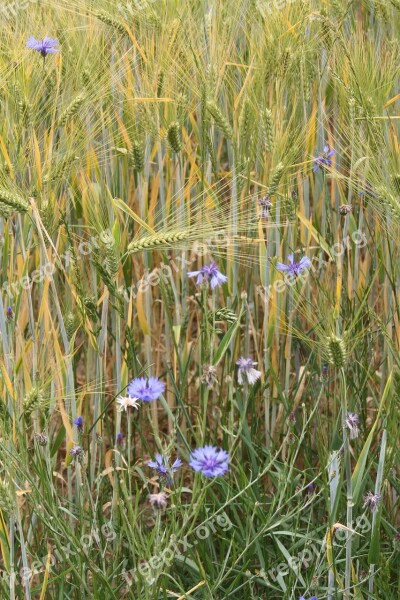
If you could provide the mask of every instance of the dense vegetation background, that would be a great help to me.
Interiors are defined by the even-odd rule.
[[[400,1],[396,0],[303,0],[259,2],[240,0],[15,1],[2,4],[0,67],[0,391],[0,500],[1,598],[76,599],[88,598],[195,599],[396,599],[400,596],[399,525],[400,266],[399,261],[400,191],[399,118]],[[229,472],[211,479],[188,466],[192,450],[209,444],[229,453]],[[158,399],[129,407],[128,382],[138,377],[156,377],[166,387]],[[228,281],[214,288],[187,275],[213,262]],[[184,464],[163,474],[146,464],[158,454]],[[52,54],[39,49],[45,35],[58,41]]]

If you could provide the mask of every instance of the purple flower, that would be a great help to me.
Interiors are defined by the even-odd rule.
[[[121,446],[123,443],[123,434],[120,432],[119,432],[116,437],[116,442],[118,446]]]
[[[10,320],[10,321],[14,319],[14,314],[13,310],[11,306],[8,306],[6,313],[7,319]]]
[[[79,416],[74,420],[74,424],[80,432],[83,430],[83,418],[80,416]]]
[[[381,496],[378,494],[374,494],[370,491],[368,491],[368,492],[364,498],[364,501],[363,508],[368,508],[372,511],[370,512],[374,512],[378,509],[378,504],[381,500]]]
[[[347,429],[348,427],[350,440],[356,439],[358,437],[359,433],[359,416],[355,413],[348,412],[346,417],[345,422]]]
[[[147,465],[152,468],[156,470],[160,478],[167,480],[170,483],[172,483],[172,477],[175,472],[182,466],[182,462],[178,457],[170,467],[169,463],[170,457],[165,457],[160,454],[155,455],[155,460],[148,461]]]
[[[41,40],[37,40],[31,35],[26,45],[29,48],[37,51],[41,53],[44,58],[51,53],[55,53],[59,51],[59,49],[54,47],[59,45],[59,41],[46,36]]]
[[[155,377],[143,378],[134,378],[129,384],[127,390],[129,396],[145,402],[149,402],[157,400],[163,393],[165,388],[165,384]]]
[[[191,454],[189,464],[196,472],[200,472],[207,477],[211,477],[222,476],[228,471],[230,458],[228,453],[225,451],[216,447],[210,446],[205,446],[194,450]]]
[[[305,270],[309,268],[312,264],[310,259],[305,256],[297,263],[294,262],[294,256],[292,252],[288,257],[289,264],[286,265],[278,261],[276,267],[278,271],[286,272],[290,275],[298,276]]]
[[[238,369],[238,382],[241,386],[243,383],[243,376],[246,378],[248,383],[252,386],[261,376],[261,371],[256,370],[254,367],[258,363],[249,358],[240,357],[236,362],[236,364],[239,368]]]
[[[315,596],[313,596],[309,599],[312,600],[317,600],[317,597]],[[307,600],[302,596],[301,597],[300,595],[299,600]]]
[[[334,149],[330,149],[329,145],[325,145],[324,148],[322,155],[318,156],[314,161],[313,171],[315,172],[319,170],[320,167],[327,166],[331,166],[332,162],[331,158],[329,158],[335,154],[335,150]]]
[[[203,266],[201,270],[197,271],[188,272],[188,277],[197,277],[196,283],[200,284],[204,282],[208,282],[211,286],[212,289],[220,285],[221,285],[227,281],[227,277],[220,272],[215,262],[212,261],[209,265]]]

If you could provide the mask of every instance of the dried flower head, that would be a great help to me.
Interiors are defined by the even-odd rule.
[[[364,497],[364,501],[363,508],[367,508],[371,510],[371,512],[375,512],[377,510],[379,502],[381,501],[381,496],[378,494],[374,494],[370,491],[368,491],[366,495]]]
[[[206,385],[208,389],[212,389],[214,385],[218,380],[216,375],[217,371],[216,367],[212,365],[208,364],[204,364],[202,368],[202,372],[201,381],[204,385]]]
[[[271,209],[273,205],[268,194],[265,195],[258,199],[258,203],[260,208],[260,218],[266,218],[270,217]]]
[[[340,215],[345,216],[349,214],[352,210],[352,206],[351,204],[345,205],[347,204],[344,204],[339,207],[339,211]]]
[[[43,446],[43,447],[47,445],[48,441],[47,434],[46,436],[45,432],[41,432],[43,433],[36,433],[35,432],[34,437],[39,446]]]
[[[148,497],[149,502],[153,508],[160,510],[165,510],[168,504],[169,495],[164,492],[160,492],[158,493],[150,494]]]
[[[74,448],[70,449],[70,452],[69,452],[75,462],[76,461],[82,462],[84,456],[84,452],[82,447],[78,445],[77,444]]]
[[[138,398],[137,398],[129,396],[124,397],[120,396],[117,399],[118,409],[117,407],[118,412],[124,411],[127,412],[128,408],[133,408],[137,410],[138,410],[139,406],[139,402]]]

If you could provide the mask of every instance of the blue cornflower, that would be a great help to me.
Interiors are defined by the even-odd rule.
[[[160,478],[166,479],[170,483],[172,483],[173,474],[182,466],[182,462],[178,457],[170,467],[169,463],[170,457],[166,457],[159,454],[155,455],[155,460],[148,461],[147,465],[152,468],[156,470]]]
[[[294,256],[292,252],[288,257],[289,264],[286,265],[278,261],[276,267],[278,271],[286,272],[290,275],[296,276],[301,274],[305,270],[309,268],[312,264],[310,259],[305,256],[297,263],[294,262]]]
[[[189,464],[196,472],[201,472],[204,476],[209,477],[222,476],[228,471],[229,467],[230,457],[228,453],[222,449],[208,445],[207,446],[195,449],[191,454]]]
[[[188,272],[188,277],[197,277],[196,283],[200,284],[204,282],[208,282],[211,286],[212,289],[220,285],[221,285],[227,281],[227,277],[220,272],[215,262],[212,261],[209,265],[203,266],[201,270],[197,271]]]
[[[258,364],[250,358],[241,357],[235,362],[238,367],[238,382],[241,386],[244,380],[243,375],[247,382],[251,385],[255,384],[257,380],[261,377],[261,371],[257,371],[254,367]]]
[[[325,145],[324,148],[322,155],[318,156],[314,161],[313,171],[315,172],[319,170],[320,167],[325,166],[331,166],[332,162],[331,158],[329,158],[335,154],[335,150],[334,149],[330,149],[329,145]]]
[[[11,306],[8,306],[6,313],[7,319],[10,320],[10,321],[14,319],[14,314],[13,310]]]
[[[352,440],[357,438],[359,434],[359,422],[360,424],[359,416],[358,414],[350,412],[348,412],[345,421],[345,422],[347,429],[348,427],[350,440]]]
[[[157,400],[163,393],[165,388],[165,384],[155,377],[151,377],[147,378],[142,377],[133,379],[129,384],[127,390],[129,396],[145,402],[149,402]]]
[[[312,596],[309,600],[317,600],[317,597],[316,596]],[[299,600],[307,600],[302,596],[301,597],[300,595]]]
[[[48,55],[47,54],[59,52],[59,49],[54,47],[59,45],[59,41],[46,36],[41,40],[37,40],[31,35],[26,45],[28,48],[33,49],[41,53],[44,58]]]
[[[116,437],[116,442],[118,446],[121,446],[123,443],[123,434],[120,432],[119,432]]]
[[[83,420],[82,416],[79,416],[74,420],[74,424],[80,432],[83,430]]]

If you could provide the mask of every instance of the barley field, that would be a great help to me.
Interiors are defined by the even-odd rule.
[[[281,600],[398,600],[400,596],[400,443],[400,0],[9,0],[0,6],[0,566],[0,599]]]

